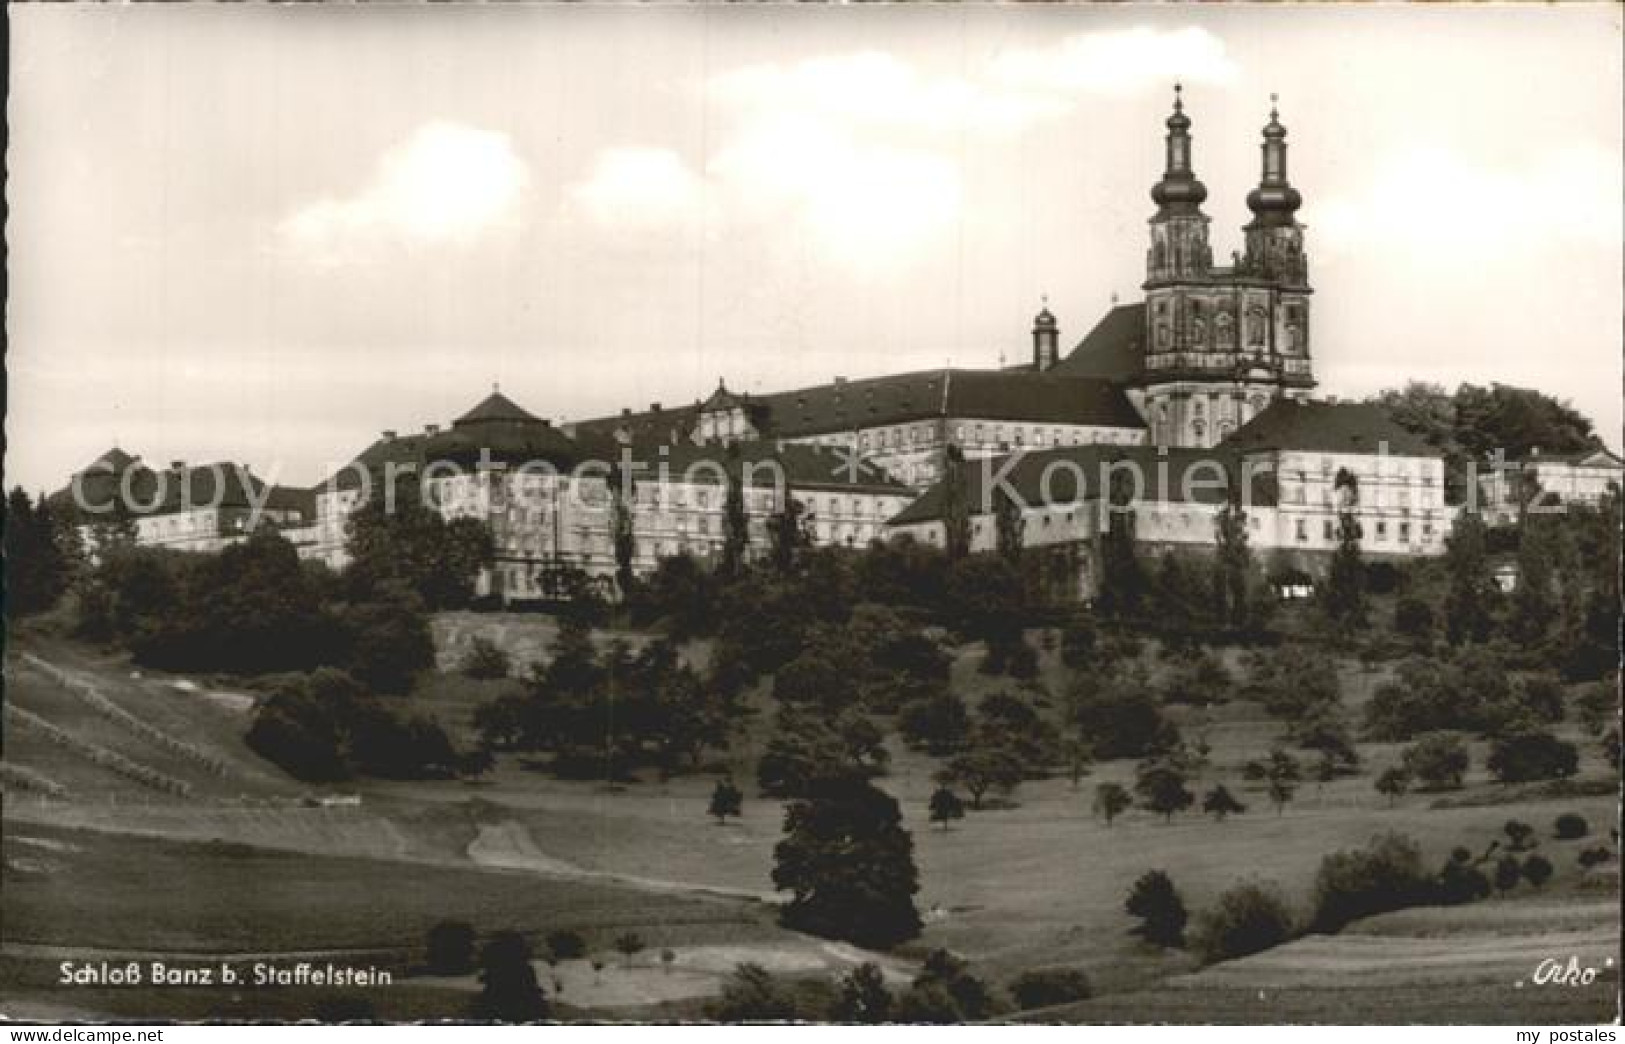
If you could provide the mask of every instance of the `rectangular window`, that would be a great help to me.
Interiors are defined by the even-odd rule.
[[[1399,522],[1399,539],[1403,542],[1408,542],[1410,539],[1410,524],[1407,522]]]
[[[1376,524],[1376,537],[1379,541],[1387,539],[1387,522],[1379,520]]]
[[[1331,520],[1323,520],[1323,539],[1330,541],[1334,538],[1334,527]]]
[[[1296,521],[1295,532],[1296,539],[1301,542],[1307,541],[1307,526],[1305,520],[1300,519]]]

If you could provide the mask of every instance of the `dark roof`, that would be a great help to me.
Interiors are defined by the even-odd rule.
[[[723,380],[719,378],[717,389],[711,394],[699,408],[700,413],[721,410],[728,410],[745,405],[746,400],[728,390]]]
[[[967,502],[972,516],[991,512],[993,491],[982,494],[989,481],[1001,475],[1028,505],[1079,503],[1098,499],[1114,465],[1136,469],[1144,479],[1137,501],[1221,503],[1226,499],[1225,485],[1230,475],[1241,475],[1241,455],[1224,449],[1182,449],[1147,446],[1087,445],[1029,452],[966,462],[964,471]],[[890,522],[896,526],[942,519],[947,486],[938,481]],[[1255,506],[1274,506],[1277,495],[1273,473],[1254,474],[1248,503]],[[1017,458],[1007,473],[1004,469],[1013,457]]]
[[[732,400],[744,406],[764,438],[795,438],[933,418],[966,417],[1030,422],[1144,428],[1144,422],[1118,387],[1099,378],[994,370],[938,369],[872,378],[838,381],[761,396],[737,396]],[[700,406],[658,412],[629,413],[579,422],[571,427],[576,436],[609,436],[624,429],[635,438],[677,441],[687,437]]]
[[[423,458],[423,445],[430,436],[424,433],[402,436],[386,434],[365,449],[347,465],[339,469],[314,488],[313,494],[337,491],[350,491],[362,486],[361,472],[380,477],[386,465],[420,464]]]
[[[638,481],[658,481],[663,475],[676,482],[686,475],[694,481],[720,482],[720,475],[747,465],[776,461],[791,489],[880,493],[909,496],[914,492],[876,464],[837,448],[752,439],[727,446],[712,444],[637,442],[626,446],[604,438],[581,443],[586,457],[607,462],[624,462],[624,453],[629,451]],[[752,475],[753,485],[763,485],[772,478],[771,471],[758,468]]]
[[[140,517],[170,514],[198,508],[249,508],[252,501],[264,502],[267,485],[243,466],[230,462],[222,462],[154,471],[135,458],[127,456],[119,470],[98,466],[105,462],[101,459],[72,478],[69,484],[49,497],[52,504],[70,508],[83,506],[93,515],[102,514],[98,509],[117,503],[127,487],[130,496],[126,506],[132,516]]]
[[[266,502],[266,507],[272,510],[296,512],[301,518],[308,519],[315,518],[315,491],[310,488],[276,485],[270,489]]]
[[[454,422],[454,426],[462,426],[471,423],[493,421],[520,422],[539,422],[537,418],[520,407],[499,391],[494,390],[486,398]]]
[[[1145,325],[1145,306],[1142,302],[1114,306],[1069,354],[1046,373],[1055,376],[1090,377],[1121,381],[1133,380],[1143,372],[1143,341]]]
[[[1387,454],[1404,456],[1439,457],[1440,451],[1396,423],[1386,409],[1375,403],[1300,402],[1289,399],[1278,399],[1226,439],[1224,445],[1231,449],[1247,452],[1276,449],[1331,453],[1376,454],[1383,445]]]

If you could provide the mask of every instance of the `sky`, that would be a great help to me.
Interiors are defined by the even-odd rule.
[[[1031,320],[1045,297],[1072,344],[1118,299],[1138,298],[1172,85],[1182,81],[1217,261],[1239,248],[1271,93],[1278,93],[1311,264],[1313,349],[1321,394],[1357,397],[1410,379],[1531,385],[1574,402],[1618,449],[1622,398],[1621,8],[1617,6],[1054,6],[625,6],[21,5],[11,7],[6,486],[52,489],[115,443],[151,462],[240,460],[268,479],[313,484],[387,430],[449,423],[497,385],[525,408],[559,422],[705,397],[719,382],[749,392],[946,365],[992,366],[1029,357]]]

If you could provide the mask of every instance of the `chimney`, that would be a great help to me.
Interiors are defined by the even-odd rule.
[[[184,471],[186,466],[184,461],[180,460],[172,460],[169,465],[171,470],[178,471]]]
[[[432,436],[438,434],[440,430],[440,425],[436,424],[427,424],[425,427],[425,434]]]
[[[392,429],[387,429],[382,432],[382,439],[387,442],[391,442],[396,438],[397,432]]]
[[[846,385],[847,377],[838,375],[833,378],[833,384],[838,387]]]
[[[631,413],[631,409],[628,407],[621,407],[621,416],[624,418],[630,417]]]
[[[1529,455],[1532,458],[1536,458],[1540,456],[1541,452],[1541,448],[1537,445],[1530,448]]]
[[[551,418],[541,418],[540,421],[542,427],[547,428],[552,428],[552,422]]]
[[[650,404],[650,412],[657,414],[662,413],[662,404],[658,402],[654,402]]]

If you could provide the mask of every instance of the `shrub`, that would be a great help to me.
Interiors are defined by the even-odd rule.
[[[1243,882],[1235,885],[1221,895],[1214,906],[1197,917],[1194,945],[1203,958],[1209,962],[1241,957],[1260,952],[1287,941],[1293,935],[1294,921],[1287,904],[1273,885],[1255,882]]]
[[[1583,817],[1574,813],[1565,813],[1557,817],[1554,824],[1554,837],[1560,840],[1570,840],[1586,837],[1589,832],[1589,825]]]
[[[1399,833],[1389,833],[1373,839],[1366,848],[1336,852],[1323,858],[1315,880],[1313,925],[1316,931],[1335,932],[1355,919],[1424,902],[1427,897],[1429,875],[1424,871],[1419,848],[1415,841]]]
[[[1465,745],[1458,736],[1440,733],[1425,737],[1406,749],[1402,755],[1403,769],[1429,789],[1456,789],[1461,787],[1463,779],[1470,765],[1469,755]]]
[[[1525,782],[1554,778],[1564,778],[1574,775],[1578,766],[1578,751],[1574,745],[1558,739],[1549,732],[1531,731],[1497,740],[1493,746],[1487,762],[1488,768],[1498,781],[1505,783]]]
[[[1522,865],[1514,856],[1505,855],[1496,863],[1493,881],[1496,889],[1504,894],[1516,887],[1522,876]]]
[[[1554,869],[1550,861],[1538,854],[1532,854],[1525,859],[1522,868],[1523,877],[1536,889],[1541,888],[1551,877]]]
[[[1036,969],[1019,975],[1009,983],[1008,990],[1019,1008],[1026,1009],[1046,1007],[1088,999],[1092,993],[1090,980],[1084,972],[1074,969]]]
[[[1582,851],[1577,858],[1577,862],[1583,869],[1587,869],[1604,864],[1612,860],[1613,854],[1609,849],[1603,846],[1596,846]]]
[[[555,959],[562,960],[580,959],[586,954],[586,942],[579,933],[569,930],[559,930],[547,934],[545,941],[548,950]]]
[[[724,1022],[747,1022],[791,1020],[797,1018],[798,1012],[795,995],[761,966],[753,963],[737,965],[732,976],[724,985],[720,998],[710,1009],[712,1018]]]
[[[511,670],[511,660],[507,652],[490,640],[482,636],[475,636],[472,640],[469,651],[462,662],[462,673],[471,678],[482,680],[493,680],[507,677]]]
[[[1492,886],[1488,876],[1472,862],[1471,854],[1464,849],[1457,849],[1438,874],[1434,885],[1434,898],[1444,905],[1457,905],[1485,898],[1491,894]]]

